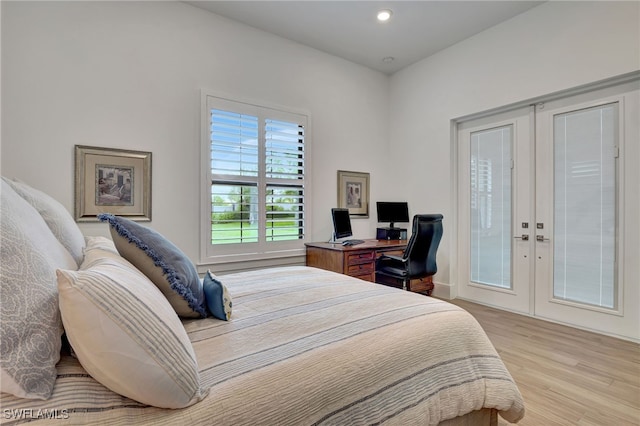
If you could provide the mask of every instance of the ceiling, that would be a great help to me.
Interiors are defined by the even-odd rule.
[[[508,1],[368,1],[364,0],[336,1],[264,1],[186,1],[192,5],[331,54],[385,73],[391,74],[411,64],[523,12],[544,2],[516,0]],[[376,16],[379,9],[392,9],[392,18],[386,22],[378,22]]]

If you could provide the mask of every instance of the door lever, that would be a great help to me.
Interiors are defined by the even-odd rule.
[[[520,235],[522,236],[514,236],[515,239],[520,239],[524,241],[528,241],[529,239],[529,235],[525,234]]]
[[[542,235],[537,235],[536,237],[536,241],[540,242],[544,241],[548,241],[549,239],[550,238],[546,238]]]

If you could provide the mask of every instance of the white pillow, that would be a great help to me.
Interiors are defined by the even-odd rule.
[[[198,367],[193,349],[185,330],[176,313],[158,288],[144,275],[123,258],[115,256],[111,249],[105,249],[104,242],[99,239],[88,239],[85,259],[79,271],[57,270],[61,314],[67,336],[80,362],[87,372],[102,384],[115,392],[145,404],[166,408],[182,408],[200,401],[206,394],[200,387]]]
[[[101,236],[85,236],[86,246],[84,253],[84,259],[81,265],[83,270],[86,270],[90,268],[94,262],[98,262],[107,258],[117,260],[121,262],[124,260],[118,252],[114,242],[109,238]]]
[[[83,258],[83,250],[85,245],[85,241],[82,233],[71,215],[63,205],[47,194],[32,187],[25,183],[20,181],[3,178],[15,191],[38,211],[52,232],[60,242],[69,252],[75,260],[78,267],[81,263]]]

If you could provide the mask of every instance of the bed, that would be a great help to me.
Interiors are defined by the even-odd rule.
[[[7,393],[4,385],[0,400],[2,411],[0,424],[107,424],[174,425],[178,424],[255,425],[435,424],[452,425],[496,425],[498,414],[511,423],[524,417],[524,404],[518,388],[482,329],[472,316],[460,308],[446,302],[310,267],[291,266],[217,276],[233,299],[233,312],[228,322],[214,317],[179,319],[197,362],[198,396],[182,408],[159,408],[122,395],[110,389],[109,379],[98,380],[81,365],[82,357],[74,356],[62,344],[59,359],[55,360],[55,375],[51,394],[45,399],[24,398]],[[95,240],[101,248],[92,254],[94,263],[120,261],[118,252],[109,248],[107,241]],[[13,213],[5,211],[5,205],[17,200],[4,197],[10,189],[3,183],[3,221]],[[8,260],[3,252],[3,296],[7,294],[5,279]],[[65,311],[66,296],[60,293],[60,305]],[[78,260],[81,270],[88,256]],[[3,379],[6,360],[3,352]],[[9,240],[4,229],[3,241]],[[153,392],[152,386],[142,392]]]

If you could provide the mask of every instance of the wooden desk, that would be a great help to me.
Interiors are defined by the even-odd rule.
[[[375,282],[375,261],[383,253],[398,255],[402,255],[403,251],[407,244],[407,240],[365,240],[365,243],[352,246],[344,246],[339,243],[318,242],[316,243],[306,243],[306,262],[307,266],[312,266],[348,275],[372,282]]]
[[[306,265],[315,267],[351,276],[367,281],[376,282],[375,267],[376,259],[383,254],[402,256],[408,240],[380,240],[370,239],[361,244],[350,246],[344,246],[339,243],[318,242],[312,243],[306,243]],[[423,279],[412,280],[408,289],[417,292],[426,292],[429,296],[433,288],[432,277],[427,277]],[[382,284],[402,287],[402,283],[390,282],[386,279]]]

